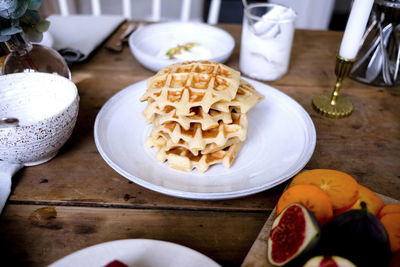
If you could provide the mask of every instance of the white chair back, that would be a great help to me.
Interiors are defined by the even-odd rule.
[[[210,9],[209,8],[207,23],[211,24],[215,24],[218,22],[221,0],[211,0]],[[188,21],[190,18],[192,0],[182,0],[180,16],[180,21]],[[153,21],[161,21],[161,8],[162,0],[152,0],[152,9],[150,20]],[[61,15],[67,16],[71,14],[71,6],[74,7],[74,1],[64,0],[58,0],[58,3],[60,10]],[[121,0],[122,12],[123,16],[128,19],[132,19],[132,5],[131,0]],[[101,5],[100,0],[91,0],[91,10],[93,15],[97,16],[103,14]]]

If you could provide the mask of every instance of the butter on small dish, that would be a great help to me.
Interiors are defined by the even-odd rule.
[[[137,60],[145,67],[156,72],[174,63],[186,61],[199,60],[204,60],[223,63],[229,58],[235,46],[235,42],[232,36],[224,30],[214,26],[203,23],[175,22],[166,22],[164,23],[156,23],[145,26],[135,31],[129,38],[129,45],[132,53]]]
[[[163,49],[159,51],[158,57],[162,59],[179,60],[207,60],[211,58],[212,57],[212,53],[210,49],[205,47],[200,43],[196,42],[190,42],[183,44],[179,44],[171,48]]]

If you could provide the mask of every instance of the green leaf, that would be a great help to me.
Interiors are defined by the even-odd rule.
[[[24,34],[28,39],[29,41],[34,42],[39,42],[43,39],[43,35],[42,32],[39,32],[35,30],[37,29],[30,27],[23,27]]]
[[[11,26],[15,26],[15,27],[20,25],[20,23],[18,19],[12,19],[9,21],[11,24]]]
[[[18,1],[14,0],[0,0],[0,10],[7,10],[14,11],[17,7]]]
[[[50,26],[50,22],[46,20],[42,19],[39,23],[35,25],[35,29],[39,32],[43,32],[42,33],[48,30],[49,26]]]
[[[0,17],[7,19],[10,19],[11,17],[9,12],[7,11],[9,10],[0,10]]]
[[[0,34],[1,36],[8,35],[14,35],[14,34],[22,32],[22,28],[20,27],[10,27],[8,28],[2,29],[0,30]]]
[[[10,4],[11,1],[4,0],[0,0],[0,10],[4,10],[9,8]]]
[[[36,10],[39,9],[41,4],[41,0],[27,0],[29,1],[28,5],[28,9],[32,10]]]
[[[41,0],[0,0],[0,36],[2,40],[9,39],[9,36],[23,31],[29,40],[34,41],[40,41],[42,38],[42,33],[48,30],[50,24],[49,21],[41,19],[40,13],[36,10],[41,6]]]
[[[24,16],[20,18],[20,22],[24,24],[30,25],[34,25],[40,22],[41,18],[39,12],[35,10],[27,10]]]
[[[7,19],[0,17],[0,27],[1,29],[10,27],[12,24],[11,24],[9,19]]]
[[[17,0],[14,2],[18,2],[16,10],[11,14],[11,18],[15,19],[19,18],[23,16],[27,10],[28,6],[28,1],[24,0]]]
[[[0,42],[4,42],[8,41],[11,37],[12,36],[7,36],[9,35],[5,36],[0,36]]]

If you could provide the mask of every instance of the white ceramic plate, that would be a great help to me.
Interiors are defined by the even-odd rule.
[[[205,49],[211,52],[211,56],[202,55],[197,58],[192,58],[192,60],[210,60],[216,62],[224,63],[229,57],[234,49],[235,43],[233,37],[227,32],[219,28],[203,23],[166,22],[168,23],[158,23],[145,26],[135,31],[129,38],[129,45],[133,54],[139,62],[147,68],[156,72],[173,63],[177,62],[191,60],[187,59],[176,60],[164,59],[160,56],[160,52],[166,52],[168,49],[191,42],[199,43]]]
[[[216,267],[220,266],[212,260],[204,255],[196,251],[186,247],[172,243],[163,241],[144,239],[126,239],[98,244],[78,251],[67,256],[53,263],[48,267],[73,267],[77,266],[94,267],[103,267],[115,260],[129,266],[142,267],[170,267],[181,266],[204,267]]]
[[[155,159],[156,149],[146,147],[145,140],[151,130],[151,125],[146,124],[145,120],[141,113],[147,104],[138,101],[146,89],[146,81],[142,81],[130,86],[113,96],[102,108],[96,118],[94,129],[94,136],[97,148],[106,162],[119,173],[130,180],[146,188],[165,194],[178,197],[193,199],[226,199],[250,195],[273,187],[292,177],[302,169],[312,156],[316,142],[316,132],[312,120],[306,112],[297,102],[278,90],[257,81],[246,79],[266,98],[249,111],[249,123],[247,137],[231,168],[225,168],[220,164],[211,166],[209,170],[203,174],[198,173],[196,169],[189,173],[169,168],[167,163],[160,163]]]

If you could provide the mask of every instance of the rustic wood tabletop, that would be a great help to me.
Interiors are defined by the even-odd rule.
[[[207,201],[189,200],[172,197],[148,190],[130,181],[117,173],[102,158],[96,148],[93,135],[93,128],[96,115],[109,98],[129,85],[146,79],[155,74],[140,65],[126,46],[121,53],[113,53],[101,46],[86,62],[71,67],[72,77],[78,88],[80,97],[80,109],[77,123],[72,136],[56,157],[45,164],[24,168],[14,176],[12,192],[0,220],[1,263],[8,262],[15,266],[45,266],[60,258],[80,249],[103,242],[120,239],[143,238],[168,241],[183,245],[201,252],[224,266],[240,266],[275,205],[286,184],[282,184],[269,190],[250,196],[229,200]],[[336,55],[343,32],[296,30],[289,72],[277,81],[265,83],[280,90],[301,104],[310,115],[316,127],[317,141],[315,151],[306,168],[326,168],[339,170],[349,173],[360,183],[379,193],[396,199],[400,199],[400,165],[399,161],[400,141],[400,88],[389,88],[368,86],[349,79],[345,79],[342,91],[354,104],[354,112],[350,117],[342,119],[330,119],[317,114],[311,106],[312,97],[323,92],[330,92],[335,81],[334,68]],[[236,42],[235,50],[226,64],[238,70],[241,30],[241,25],[218,25],[232,34]]]

